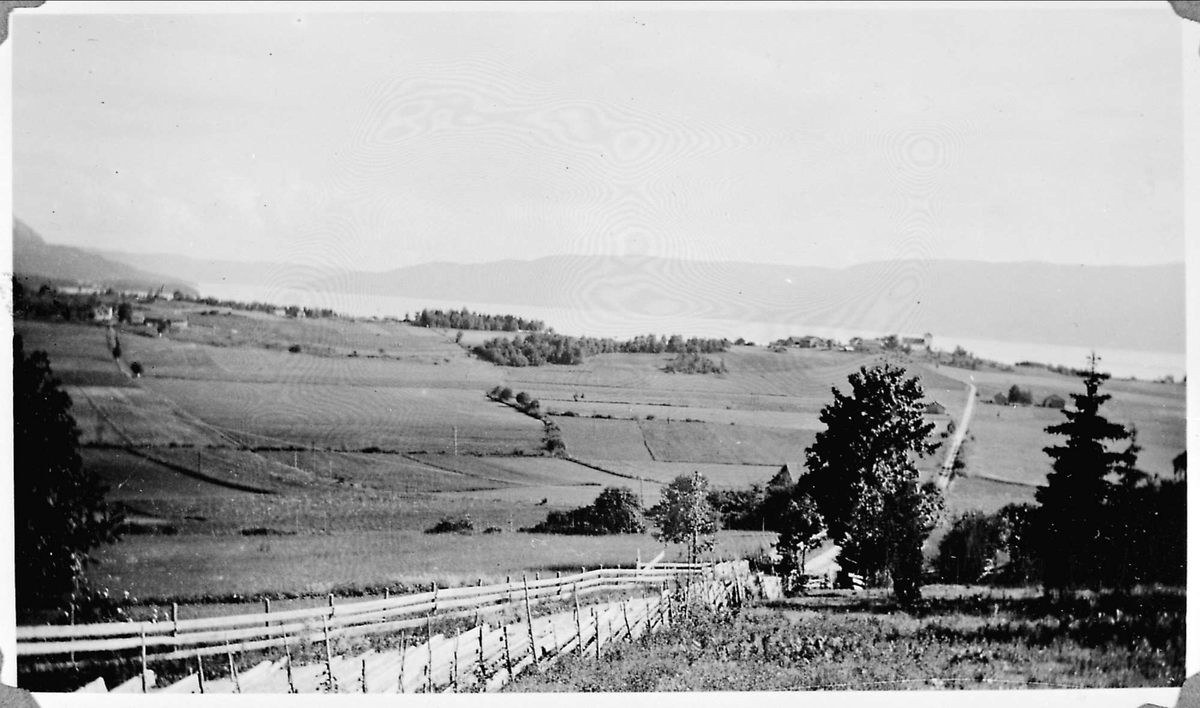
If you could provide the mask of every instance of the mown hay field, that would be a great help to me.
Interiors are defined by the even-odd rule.
[[[176,402],[180,407],[226,433],[254,446],[292,446],[360,450],[371,447],[409,452],[454,452],[456,435],[459,453],[505,454],[517,451],[535,451],[542,446],[543,424],[486,399],[480,390],[427,387],[412,388],[317,384],[302,381],[266,383],[149,379],[146,385]]]

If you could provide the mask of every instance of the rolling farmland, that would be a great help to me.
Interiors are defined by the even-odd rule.
[[[89,572],[100,587],[157,600],[271,593],[292,594],[426,582],[468,582],[481,575],[631,561],[656,545],[649,536],[593,538],[521,534],[551,512],[588,505],[605,486],[627,486],[648,505],[656,503],[662,483],[699,469],[718,488],[733,489],[766,482],[785,463],[798,475],[833,387],[845,390],[847,376],[877,357],[861,353],[735,346],[720,356],[730,371],[721,375],[668,374],[661,370],[671,355],[617,354],[594,356],[577,366],[506,368],[479,361],[453,342],[455,333],[378,321],[288,319],[264,313],[201,314],[205,309],[181,304],[190,319],[188,329],[156,337],[128,325],[117,328],[124,355],[120,366],[111,357],[105,328],[92,325],[17,321],[28,350],[44,349],[73,399],[86,465],[100,474],[138,532],[99,553],[103,562]],[[999,407],[985,402],[1015,383],[1041,397],[1080,390],[1076,379],[1037,369],[967,371],[913,360],[905,364],[948,411],[930,417],[938,437],[963,411],[968,381],[978,385],[980,398],[966,442],[966,472],[949,487],[948,511],[994,510],[1011,501],[1028,501],[1050,467],[1041,449],[1052,441],[1042,430],[1062,417],[1054,409]],[[1114,380],[1109,416],[1138,428],[1143,469],[1162,474],[1184,445],[1184,386]],[[544,423],[485,396],[497,384],[532,396],[560,431],[571,460],[544,456]],[[770,548],[773,534],[721,532],[730,553]],[[476,526],[474,536],[424,534],[439,518],[467,515]],[[941,451],[918,463],[930,475],[944,459]],[[146,368],[142,379],[127,375],[133,360]],[[463,344],[498,335],[468,332]]]

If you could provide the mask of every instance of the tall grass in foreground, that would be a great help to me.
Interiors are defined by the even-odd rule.
[[[1040,597],[996,592],[980,596],[934,598],[917,614],[900,613],[888,599],[859,597],[841,591],[749,608],[729,622],[702,616],[631,645],[616,644],[602,661],[566,657],[550,670],[521,677],[507,690],[529,692],[560,691],[696,691],[953,689],[958,688],[1089,688],[1181,686],[1184,679],[1184,595],[1182,591],[1149,591],[1126,597],[1105,595],[1050,602]]]

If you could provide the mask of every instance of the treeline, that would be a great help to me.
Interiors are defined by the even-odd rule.
[[[278,310],[283,310],[285,315],[289,317],[322,318],[337,318],[341,316],[338,312],[328,308],[314,308],[295,306],[281,306],[269,303],[254,301],[249,303],[233,300],[224,300],[212,297],[189,297],[185,294],[177,291],[173,296],[174,300],[206,305],[213,307],[222,307],[245,311],[257,311],[269,313],[273,313]]]
[[[423,309],[411,323],[415,326],[470,330],[515,332],[520,331],[541,332],[547,328],[542,320],[529,320],[511,315],[494,315],[475,313],[464,308],[460,311],[448,311]]]
[[[92,321],[95,308],[115,305],[120,297],[114,293],[110,295],[61,293],[47,284],[43,284],[35,291],[26,288],[17,278],[13,278],[13,312],[15,316],[39,319],[61,319],[65,321]]]
[[[731,343],[726,339],[683,338],[679,335],[667,336],[642,335],[623,342],[610,338],[574,337],[550,332],[532,332],[526,335],[518,335],[512,339],[497,337],[473,348],[472,352],[480,358],[498,365],[520,367],[550,364],[578,365],[588,356],[612,353],[672,353],[694,355],[726,351]]]

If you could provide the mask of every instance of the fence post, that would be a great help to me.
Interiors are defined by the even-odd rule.
[[[328,692],[334,692],[336,689],[336,683],[335,678],[332,672],[332,663],[329,634],[328,629],[328,618],[322,614],[326,670],[328,682],[327,687]]]
[[[456,693],[458,692],[459,651],[461,636],[461,632],[455,635],[455,641],[453,653],[453,662],[451,667],[450,678],[452,691]]]
[[[147,693],[146,677],[147,667],[147,652],[145,632],[144,622],[141,627],[140,635],[141,643],[140,651],[141,657],[141,685],[143,693]]]
[[[266,597],[264,600],[264,613],[269,615],[271,611],[271,605],[270,598]],[[270,626],[270,619],[268,618],[265,622],[265,626],[269,628]]]
[[[575,618],[577,626],[578,646],[577,648],[579,656],[582,657],[584,649],[584,637],[582,631],[582,623],[581,612],[578,598],[577,587],[576,583],[573,588],[573,592],[575,608]]]
[[[509,626],[505,624],[503,628],[504,650],[506,670],[510,681],[512,678],[513,671],[509,640]]]
[[[432,693],[432,665],[433,659],[432,642],[431,619],[431,614],[427,618],[426,629],[427,663],[425,669],[427,680],[427,691]],[[435,593],[436,591],[436,583],[435,585]]]
[[[528,629],[531,645],[531,650],[535,666],[538,665],[539,661],[530,608],[526,575],[522,575],[523,585],[525,612],[528,625]]]
[[[630,625],[627,611],[628,599],[622,602],[622,612],[624,617],[624,621],[627,634],[627,637],[631,642],[633,638],[631,626]]]
[[[368,693],[367,685],[366,672],[366,658],[362,659],[361,672],[361,687],[364,694]]]
[[[289,692],[293,694],[297,693],[293,680],[292,667],[289,642],[286,630],[283,630],[283,643],[285,652],[286,670]]]
[[[592,619],[594,626],[595,638],[596,656],[597,660],[601,658],[601,639],[599,619],[598,618],[594,606],[591,610]]]
[[[171,618],[173,626],[172,629],[172,637],[177,636],[178,622],[178,603],[173,601],[172,606]]]
[[[479,655],[478,660],[479,680],[481,685],[485,684],[486,667],[484,653],[485,649],[484,642],[484,637],[486,625],[481,625],[479,635]]]
[[[401,641],[399,676],[399,693],[405,693],[404,682],[404,674],[407,645],[408,638],[407,633],[403,633]]]
[[[198,648],[196,651],[197,669],[198,682],[200,694],[204,694],[204,686],[203,667],[202,658]]]
[[[227,637],[226,637],[226,646],[231,678],[233,679],[236,693],[241,693],[240,686],[240,682],[237,675],[236,668],[232,655],[232,650]]]

